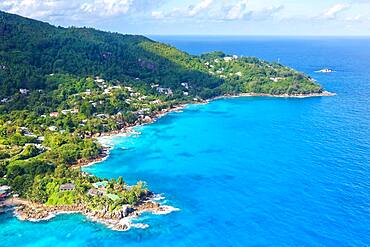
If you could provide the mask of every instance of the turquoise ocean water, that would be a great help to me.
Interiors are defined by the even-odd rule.
[[[148,229],[133,229],[127,232],[114,232],[79,215],[69,215],[59,216],[48,222],[33,223],[17,221],[10,212],[0,215],[0,246],[217,246],[370,246],[370,38],[282,38],[260,37],[153,37],[194,54],[215,50],[223,50],[231,54],[256,56],[272,61],[277,61],[311,75],[329,90],[338,93],[335,97],[292,99],[258,97],[217,100],[205,105],[190,105],[183,112],[169,114],[155,123],[138,129],[143,134],[127,138],[117,137],[111,140],[114,145],[111,155],[106,161],[84,170],[108,178],[122,176],[130,183],[145,179],[154,192],[163,193],[165,203],[181,209],[168,215],[145,215],[138,221],[150,225]],[[318,74],[313,72],[326,67],[334,69],[336,73]]]

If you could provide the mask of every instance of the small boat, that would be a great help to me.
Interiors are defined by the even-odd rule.
[[[314,72],[318,73],[331,73],[335,71],[327,68],[324,69],[322,69]]]

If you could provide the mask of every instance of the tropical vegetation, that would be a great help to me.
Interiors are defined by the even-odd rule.
[[[322,88],[306,75],[277,63],[270,63],[256,58],[227,55],[222,52],[214,52],[196,56],[188,54],[168,45],[154,41],[142,36],[125,35],[101,31],[90,28],[72,28],[56,27],[46,23],[6,13],[0,12],[0,184],[10,185],[16,194],[33,201],[49,205],[71,204],[83,202],[94,207],[100,207],[107,203],[117,205],[137,203],[147,191],[146,186],[141,182],[129,189],[121,179],[109,181],[108,194],[115,194],[120,198],[116,201],[108,197],[88,196],[88,191],[93,188],[93,184],[104,179],[88,175],[72,167],[101,156],[104,150],[93,138],[104,133],[151,121],[156,114],[179,104],[199,102],[217,96],[244,93],[261,93],[277,95],[302,95],[322,92]],[[75,186],[72,191],[61,191],[60,187],[67,183]]]

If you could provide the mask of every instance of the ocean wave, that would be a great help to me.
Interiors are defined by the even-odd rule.
[[[160,206],[161,211],[160,209],[160,211],[153,212],[153,214],[158,215],[162,215],[169,214],[176,211],[180,211],[180,209],[172,206],[164,205],[162,206]]]
[[[155,194],[152,198],[153,201],[161,201],[165,199],[164,195],[162,194]]]
[[[46,217],[38,219],[35,219],[31,218],[26,220],[32,222],[37,222],[48,221],[54,219],[56,216],[61,215],[75,214],[79,214],[81,212],[77,211],[60,211],[62,212],[50,213]],[[21,217],[21,215],[15,211],[14,214],[19,220],[24,221],[25,221],[25,219]]]
[[[108,136],[104,136],[102,137],[98,137],[97,140],[102,146],[111,147],[115,146],[114,145],[114,141],[113,143],[112,137]]]
[[[131,227],[141,229],[145,229],[149,227],[149,225],[148,224],[140,223],[133,223],[132,222]]]
[[[128,231],[133,228],[141,229],[145,229],[149,227],[149,225],[148,224],[140,223],[133,223],[132,220],[136,217],[128,217],[121,219],[118,224],[120,226],[125,226],[122,228],[117,228],[117,226],[111,227],[112,229],[122,231]]]

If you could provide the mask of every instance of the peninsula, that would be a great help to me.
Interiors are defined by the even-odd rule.
[[[149,190],[144,182],[139,182],[135,185],[127,185],[122,178],[99,178],[81,171],[80,167],[105,157],[108,150],[96,141],[96,137],[109,133],[125,132],[134,126],[152,122],[164,114],[188,103],[203,103],[216,97],[251,96],[302,97],[332,95],[326,92],[310,77],[278,63],[271,63],[257,58],[228,55],[221,52],[213,52],[197,56],[190,55],[166,44],[159,43],[142,36],[125,35],[100,31],[89,28],[64,28],[0,11],[0,111],[0,202],[2,206],[16,205],[16,214],[23,220],[43,220],[61,213],[81,213],[118,230],[128,230],[127,218],[136,216],[145,211],[161,214],[168,211],[168,207],[153,201],[154,193]]]

